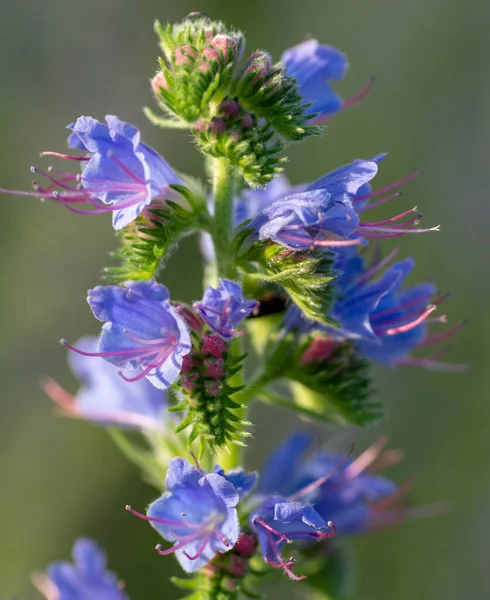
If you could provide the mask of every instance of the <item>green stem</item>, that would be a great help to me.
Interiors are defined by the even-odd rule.
[[[213,190],[215,206],[214,213],[214,224],[212,235],[216,254],[217,268],[217,276],[236,279],[237,273],[230,246],[230,240],[233,224],[234,168],[223,158],[217,158],[212,161],[213,183]]]

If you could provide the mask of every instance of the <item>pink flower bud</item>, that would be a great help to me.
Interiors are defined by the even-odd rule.
[[[191,46],[185,45],[175,49],[174,53],[175,63],[177,66],[190,65],[194,62],[197,57],[197,53]]]
[[[217,34],[213,39],[211,43],[214,48],[222,53],[225,58],[230,58],[236,55],[237,46],[235,40],[231,37],[227,35],[221,34]]]
[[[168,91],[168,86],[167,81],[163,72],[159,70],[156,74],[151,81],[151,84],[154,95],[158,98],[161,90]]]
[[[216,358],[222,358],[227,351],[227,345],[225,341],[219,336],[215,334],[205,334],[203,337],[204,342],[202,346],[202,353]]]
[[[332,339],[324,337],[317,337],[313,339],[303,355],[300,362],[302,364],[309,364],[309,363],[322,361],[328,359],[338,346]]]

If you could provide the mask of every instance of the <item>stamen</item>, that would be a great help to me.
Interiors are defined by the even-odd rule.
[[[163,519],[154,517],[150,517],[146,515],[140,513],[133,509],[130,505],[126,505],[124,509],[141,519],[151,522],[158,523],[170,526],[182,527],[184,524],[181,522]]]
[[[397,192],[375,202],[356,209],[356,213],[360,214],[370,209],[381,205],[401,195],[403,191],[399,190]],[[351,199],[354,203],[366,197],[355,197]]]
[[[270,526],[264,521],[258,517],[255,517],[253,520],[254,523],[257,523],[262,526],[269,532],[277,536],[283,541],[291,545],[292,541],[292,540],[283,534],[274,529]]]
[[[355,198],[354,197],[354,201],[359,201],[379,196],[396,188],[405,184],[419,176],[424,172],[420,170],[386,187]]]
[[[415,207],[388,219],[382,221],[372,222],[362,222],[362,226],[364,227],[379,226],[395,222],[406,216],[411,213],[419,211],[416,205]]]
[[[359,285],[370,279],[378,272],[390,263],[396,256],[401,248],[396,248],[389,254],[383,259],[378,262],[360,276],[359,276],[355,282],[355,285]]]
[[[41,386],[48,397],[65,410],[72,411],[76,402],[76,397],[70,394],[54,380],[50,378],[46,378],[41,381]]]
[[[287,500],[294,501],[309,494],[317,489],[321,486],[340,470],[350,459],[353,450],[352,446],[349,454],[343,458],[334,468],[325,475],[319,478],[292,495],[288,496]]]
[[[45,151],[40,153],[40,156],[44,157],[45,156],[52,156],[61,158],[69,160],[80,161],[89,161],[91,157],[81,157],[70,155],[65,154],[57,152],[49,151]]]
[[[377,440],[354,461],[346,468],[345,472],[346,478],[352,479],[358,476],[370,466],[380,455],[388,440],[387,437],[381,437]]]
[[[115,153],[114,151],[109,151],[107,154],[108,158],[113,159],[120,168],[128,175],[137,182],[146,186],[146,182],[131,171],[121,160]]]
[[[381,335],[389,335],[389,336],[407,332],[416,327],[425,321],[429,315],[433,313],[437,308],[435,305],[431,305],[416,319],[409,323],[385,330]]]
[[[447,331],[439,335],[428,337],[422,342],[418,345],[421,347],[436,344],[446,340],[451,337],[459,331],[466,323],[464,320]]]
[[[211,536],[208,536],[204,538],[204,539],[195,555],[190,555],[185,551],[184,550],[184,554],[189,560],[193,561],[198,559],[202,554],[204,550],[208,544]]]

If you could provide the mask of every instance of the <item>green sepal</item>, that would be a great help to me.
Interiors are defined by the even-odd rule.
[[[307,121],[315,115],[309,113],[308,108],[304,103],[295,78],[288,76],[283,63],[272,64],[272,59],[266,52],[256,51],[249,58],[244,66],[240,77],[235,80],[231,91],[232,95],[238,96],[245,106],[269,123],[278,134],[290,141],[299,141],[308,136],[321,134],[323,127],[308,125]]]
[[[308,419],[330,423],[348,423],[362,425],[375,421],[380,417],[380,405],[370,400],[372,392],[369,374],[370,363],[359,356],[354,346],[349,343],[336,344],[328,340],[326,333],[319,330],[308,335],[285,330],[279,316],[250,319],[247,324],[254,341],[255,349],[260,356],[265,378],[270,382],[281,380],[289,383],[292,394],[291,398],[271,391],[269,387],[260,389],[257,396],[261,401],[289,409]],[[312,360],[305,361],[306,352],[314,340],[326,340],[327,344],[332,344],[331,351],[327,356]]]
[[[110,255],[119,261],[119,265],[108,267],[103,270],[103,278],[107,281],[115,283],[122,283],[128,280],[145,280],[154,278],[159,270],[163,266],[177,246],[180,238],[194,231],[198,225],[202,204],[199,199],[186,187],[174,184],[172,188],[183,196],[188,203],[185,207],[170,200],[165,201],[165,209],[150,205],[135,221],[116,233],[120,244],[118,249]]]
[[[223,375],[218,379],[211,377],[207,364],[216,360],[209,355],[203,355],[203,337],[194,336],[194,348],[185,360],[190,366],[181,376],[176,390],[179,402],[172,410],[177,411],[186,411],[186,415],[175,431],[178,432],[188,430],[188,441],[189,445],[198,438],[200,442],[200,457],[207,448],[212,454],[229,449],[230,445],[246,446],[242,439],[252,436],[245,428],[250,427],[251,423],[240,415],[244,406],[233,399],[233,395],[243,391],[243,386],[234,384],[234,378],[241,369],[245,355],[235,356],[229,351],[225,351],[221,360]]]
[[[237,258],[238,266],[243,270],[249,278],[264,282],[264,284],[274,284],[280,286],[307,317],[323,325],[332,325],[336,323],[329,317],[328,312],[332,297],[331,283],[335,277],[331,269],[332,261],[330,253],[315,251],[293,251],[285,248],[276,243],[256,242]],[[236,241],[238,252],[248,232],[241,232]]]
[[[265,186],[281,172],[286,158],[278,156],[283,150],[285,145],[276,135],[271,125],[264,121],[259,119],[255,113],[245,110],[237,98],[224,98],[211,118],[202,120],[197,124],[194,134],[194,140],[199,150],[216,158],[225,158],[228,163],[237,169],[248,185],[254,188]],[[229,107],[231,103],[235,108],[230,115]]]

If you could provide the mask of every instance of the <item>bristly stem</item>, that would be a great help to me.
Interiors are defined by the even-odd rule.
[[[215,205],[214,210],[214,225],[212,233],[216,256],[217,267],[216,271],[218,276],[236,280],[237,274],[230,246],[230,240],[233,227],[234,170],[225,158],[217,158],[212,161],[213,185],[213,192]]]

